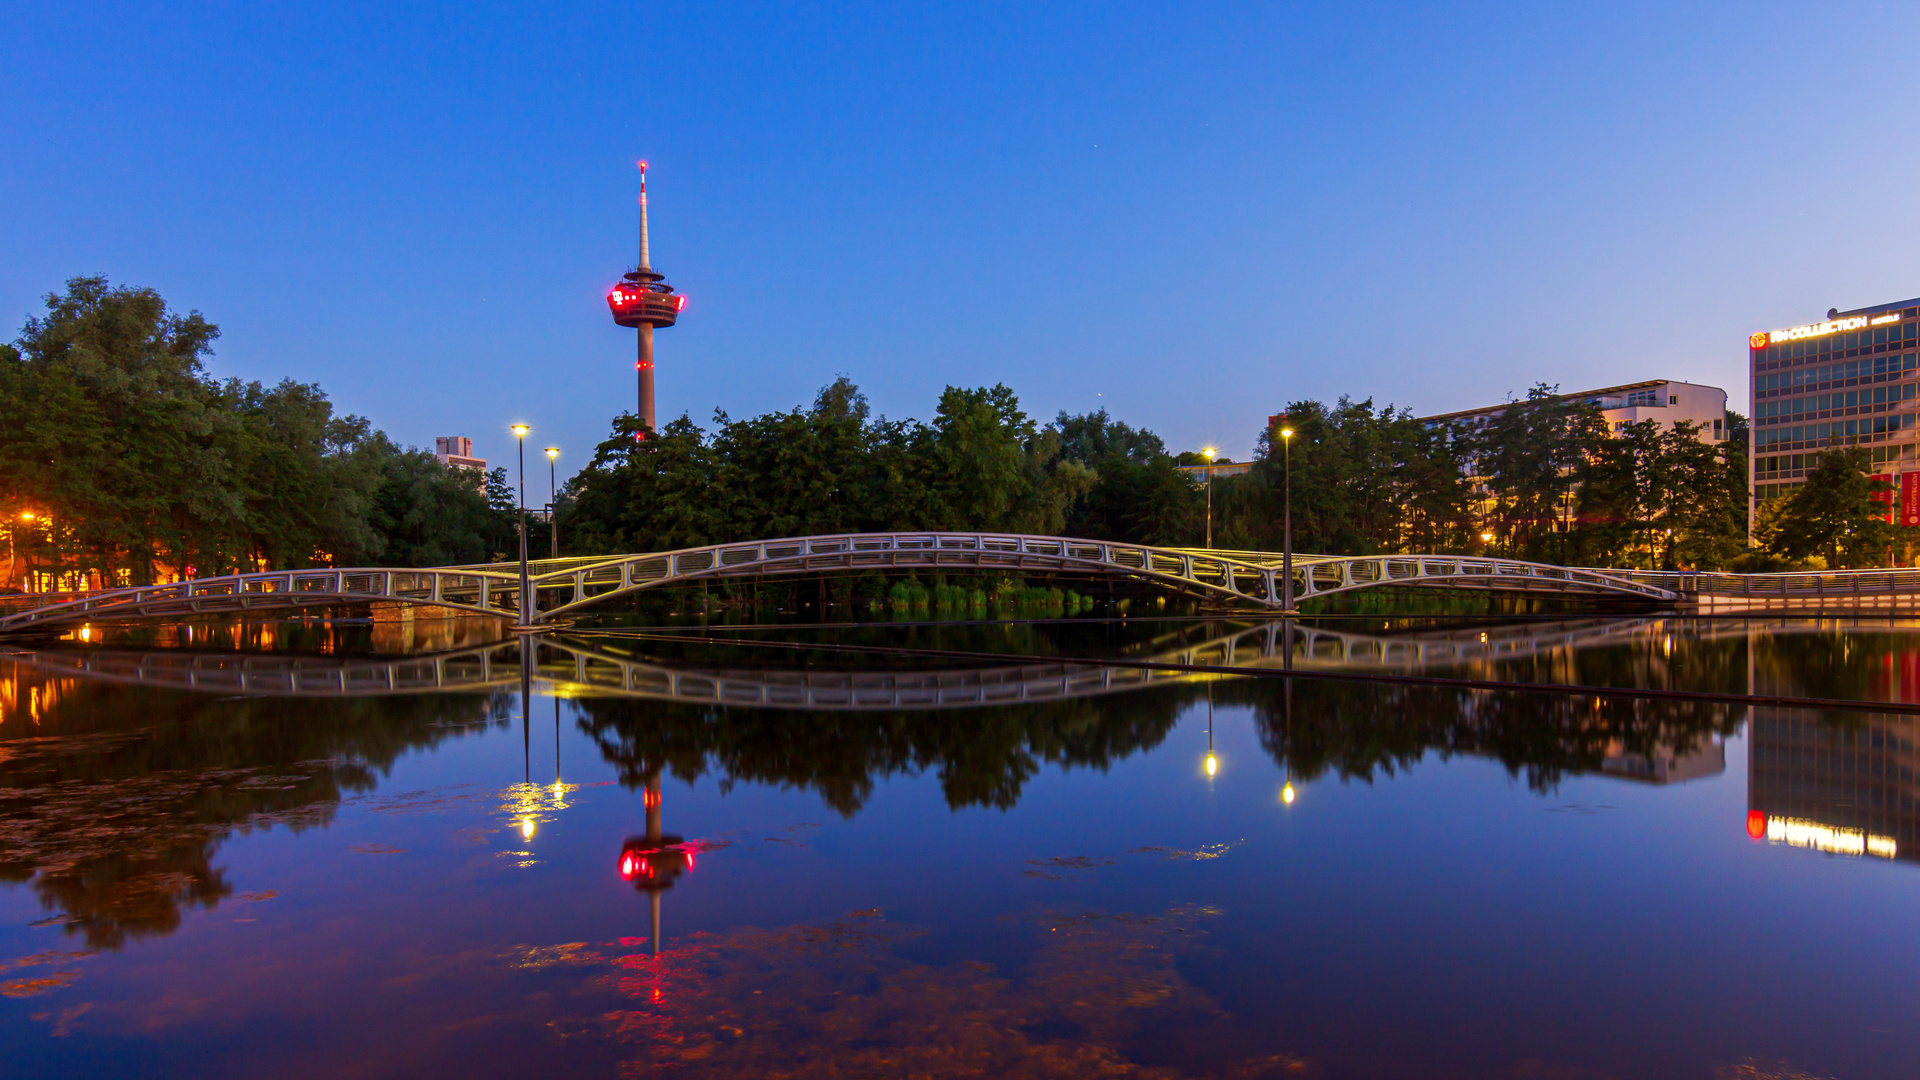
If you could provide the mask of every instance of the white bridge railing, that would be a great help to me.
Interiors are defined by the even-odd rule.
[[[1284,605],[1279,556],[1268,553],[1223,552],[1014,534],[915,531],[831,535],[703,546],[668,552],[542,561],[532,566],[533,609],[521,616],[517,569],[499,565],[414,569],[363,568],[274,571],[101,591],[83,597],[14,611],[0,618],[0,631],[110,619],[165,618],[329,604],[389,601],[485,613],[533,625],[573,613],[599,601],[648,589],[709,580],[885,570],[1042,572],[1147,581],[1215,601],[1276,611]],[[1678,598],[1675,589],[1616,573],[1502,559],[1456,556],[1394,555],[1357,557],[1298,556],[1293,571],[1295,602],[1368,588],[1397,585],[1622,596],[1662,602]]]

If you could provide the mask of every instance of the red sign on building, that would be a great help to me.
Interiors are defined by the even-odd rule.
[[[1920,472],[1906,472],[1900,477],[1900,525],[1920,528]]]

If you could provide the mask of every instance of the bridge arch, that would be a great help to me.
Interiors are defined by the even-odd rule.
[[[525,623],[542,624],[614,598],[652,589],[717,580],[890,570],[1044,572],[1148,582],[1199,598],[1269,610],[1282,609],[1282,558],[1272,553],[1185,549],[1024,534],[916,531],[829,535],[710,545],[656,553],[540,561],[531,575],[534,603]],[[520,619],[518,567],[496,565],[414,569],[370,568],[276,571],[109,590],[0,616],[0,632],[110,619],[165,618],[349,603],[394,602]],[[1424,555],[1337,557],[1302,555],[1293,560],[1295,602],[1384,586],[1418,586],[1617,596],[1656,601],[1678,599],[1670,589],[1614,574],[1505,559]]]

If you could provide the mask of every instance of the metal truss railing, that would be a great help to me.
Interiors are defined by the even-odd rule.
[[[1216,674],[1064,662],[909,670],[852,671],[766,666],[731,668],[660,662],[644,653],[645,640],[615,643],[557,635],[524,644],[535,652],[529,674],[543,690],[569,695],[623,697],[711,706],[847,711],[951,709],[1075,699],[1222,677]],[[60,649],[12,652],[5,659],[55,677],[72,677],[148,687],[228,695],[315,697],[359,697],[430,693],[483,693],[517,689],[522,672],[519,642],[506,641],[438,654],[403,657],[315,657],[272,654]],[[1253,669],[1418,671],[1633,640],[1658,631],[1662,619],[1594,620],[1474,630],[1375,635],[1313,627],[1290,621],[1258,624],[1189,641],[1162,641],[1129,661]]]
[[[1759,600],[1789,598],[1793,599],[1828,598],[1839,600],[1861,597],[1913,594],[1920,595],[1920,568],[1881,569],[1747,574],[1717,572],[1620,570],[1607,572],[1629,580],[1696,597],[1749,598]]]
[[[1278,557],[1269,553],[1227,553],[1020,534],[945,532],[897,532],[830,535],[702,546],[675,551],[600,558],[545,560],[531,574],[533,609],[521,616],[517,571],[499,565],[416,569],[362,568],[263,572],[102,591],[81,598],[17,611],[0,618],[0,631],[113,619],[191,616],[341,603],[390,602],[440,607],[507,617],[529,626],[565,616],[607,599],[648,589],[712,580],[893,570],[1047,572],[1152,582],[1213,601],[1276,610],[1284,606]],[[1293,569],[1295,602],[1367,588],[1397,585],[1611,595],[1657,600],[1675,600],[1675,591],[1612,573],[1493,558],[1409,555],[1354,557],[1299,556]]]

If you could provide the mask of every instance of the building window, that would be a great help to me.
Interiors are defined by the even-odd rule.
[[[1679,403],[1679,399],[1678,395],[1669,395],[1669,405],[1676,405]]]

